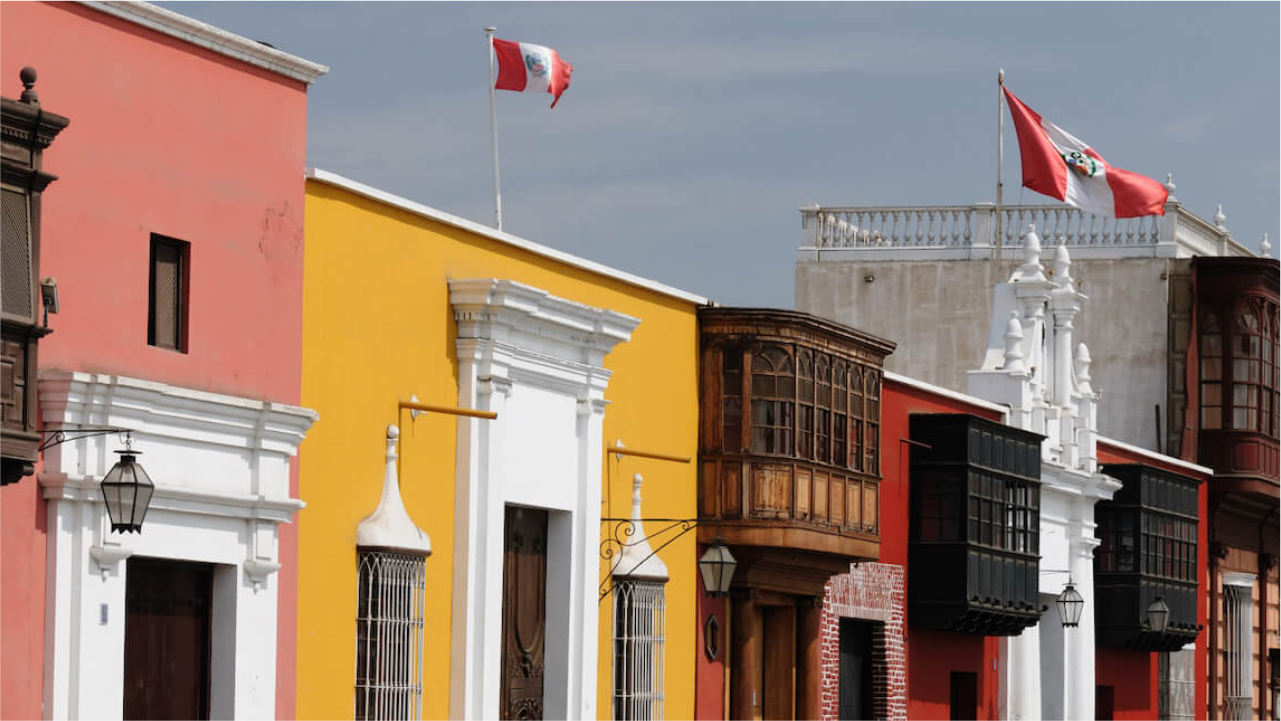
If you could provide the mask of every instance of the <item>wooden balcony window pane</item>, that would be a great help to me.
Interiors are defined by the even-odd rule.
[[[1201,380],[1208,381],[1221,380],[1222,376],[1222,360],[1219,358],[1203,358],[1201,362]]]
[[[1220,408],[1211,408],[1207,407],[1202,409],[1202,429],[1215,430],[1222,428],[1222,412]]]
[[[1203,357],[1217,357],[1222,356],[1222,335],[1217,334],[1202,334],[1199,351]]]
[[[1239,430],[1258,430],[1257,425],[1257,409],[1249,408],[1236,408],[1233,412],[1233,428]]]
[[[753,374],[752,379],[752,398],[770,397],[774,397],[776,389],[775,379],[772,375]]]
[[[723,400],[723,445],[726,451],[737,452],[741,449],[742,425],[742,401],[740,397],[727,395]]]
[[[844,467],[848,465],[846,438],[846,416],[837,414],[833,417],[833,446],[832,463],[836,465]]]

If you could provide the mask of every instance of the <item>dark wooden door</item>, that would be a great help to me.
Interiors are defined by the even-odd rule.
[[[950,719],[971,720],[977,719],[978,690],[977,674],[973,672],[958,672],[952,671],[950,675]]]
[[[842,618],[839,625],[839,717],[844,720],[853,719],[871,719],[873,688],[872,670],[873,638],[873,622]]]
[[[208,719],[210,691],[210,614],[212,598],[212,565],[145,559],[130,559],[127,563],[124,688],[124,715],[126,719]]]
[[[763,644],[762,718],[769,721],[789,720],[795,718],[795,685],[796,615],[794,606],[766,606],[763,612],[764,639]]]
[[[548,515],[546,511],[517,507],[507,507],[505,518],[502,649],[501,710],[502,719],[543,719],[545,622],[546,618],[546,576]]]

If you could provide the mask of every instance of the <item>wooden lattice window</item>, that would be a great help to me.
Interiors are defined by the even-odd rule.
[[[1235,316],[1231,338],[1232,366],[1232,428],[1238,430],[1260,430],[1259,423],[1262,347],[1262,325],[1258,308],[1246,303]]]
[[[723,350],[722,363],[722,381],[723,385],[722,414],[723,447],[726,452],[740,452],[742,447],[742,420],[743,414],[742,381],[743,352],[739,348],[727,347]]]
[[[752,453],[792,455],[793,406],[795,399],[795,374],[791,356],[786,349],[776,346],[766,346],[754,355],[752,363]]]
[[[1201,413],[1201,429],[1213,430],[1223,428],[1223,358],[1224,354],[1222,330],[1219,321],[1218,314],[1213,308],[1206,308],[1200,315],[1200,340],[1198,345],[1201,367],[1200,379]]]
[[[187,296],[189,253],[190,243],[154,234],[151,237],[149,293],[148,345],[183,352],[187,351]]]
[[[798,403],[797,416],[798,420],[797,453],[800,458],[810,460],[814,459],[814,438],[815,434],[813,405],[815,394],[815,388],[813,366],[813,354],[811,350],[802,348],[798,351],[797,371]]]

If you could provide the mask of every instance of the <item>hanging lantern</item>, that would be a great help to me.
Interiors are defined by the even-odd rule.
[[[724,544],[724,539],[719,537],[712,540],[711,544],[699,560],[698,565],[705,589],[710,597],[715,597],[723,596],[728,594],[737,562]]]
[[[1083,598],[1075,589],[1070,579],[1064,589],[1058,597],[1056,602],[1063,627],[1077,627],[1083,610],[1084,602]]]
[[[1162,597],[1158,597],[1147,607],[1147,614],[1148,626],[1151,631],[1158,633],[1164,633],[1167,627],[1170,610]]]
[[[131,449],[132,438],[125,438],[126,450],[114,451],[122,457],[108,472],[100,484],[113,532],[140,532],[146,514],[154,491],[154,484],[136,459],[141,453]]]

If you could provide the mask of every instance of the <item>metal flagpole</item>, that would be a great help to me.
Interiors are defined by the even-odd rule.
[[[497,133],[496,124],[496,81],[494,71],[495,57],[493,49],[493,35],[496,30],[496,27],[485,27],[485,31],[489,63],[489,72],[488,79],[490,102],[491,136],[491,143],[493,166],[493,177],[496,229],[502,231],[502,222],[500,180]]]
[[[996,194],[996,217],[995,221],[996,235],[996,282],[1000,282],[1000,277],[1003,246],[1003,183],[1002,179],[1003,165],[1003,94],[1004,72],[1001,68],[998,74],[998,160]]]

